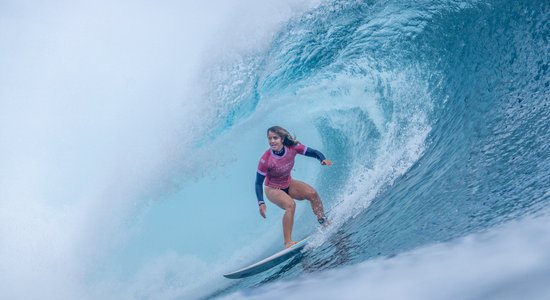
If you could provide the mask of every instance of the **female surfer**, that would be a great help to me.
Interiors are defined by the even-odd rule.
[[[298,141],[285,129],[279,126],[272,126],[267,131],[267,137],[270,148],[261,157],[259,163],[256,178],[255,189],[258,202],[260,215],[266,219],[266,207],[263,197],[263,184],[265,178],[265,193],[268,199],[281,208],[285,210],[282,222],[283,228],[284,243],[285,249],[297,243],[291,239],[296,204],[294,200],[309,200],[314,213],[316,215],[320,224],[325,224],[327,222],[324,212],[322,202],[316,190],[306,183],[296,180],[291,177],[291,171],[294,165],[296,155],[299,154],[318,159],[322,165],[331,166],[332,162],[326,159],[324,155],[319,151],[305,146]]]

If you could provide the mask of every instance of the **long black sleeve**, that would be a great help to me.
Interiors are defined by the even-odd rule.
[[[316,158],[317,159],[321,162],[327,158],[319,151],[315,149],[308,147],[304,155],[310,157]]]
[[[265,177],[265,176],[259,173],[256,174],[255,190],[257,198],[258,204],[258,205],[265,204],[263,197],[263,184]]]

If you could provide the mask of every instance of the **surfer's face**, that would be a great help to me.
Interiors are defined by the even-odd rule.
[[[269,131],[267,137],[268,138],[268,142],[272,150],[276,151],[280,151],[283,147],[283,145],[282,140],[280,136],[273,132]]]

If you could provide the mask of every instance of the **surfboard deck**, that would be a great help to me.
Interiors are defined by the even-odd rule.
[[[306,246],[311,236],[308,236],[300,241],[296,244],[290,247],[276,253],[260,261],[248,266],[233,272],[222,275],[225,277],[231,279],[237,279],[247,277],[258,274],[274,267],[285,261],[300,252],[300,250]]]

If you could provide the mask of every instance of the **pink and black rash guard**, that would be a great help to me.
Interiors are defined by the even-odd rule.
[[[292,179],[291,176],[291,172],[294,165],[296,155],[299,154],[316,158],[321,162],[326,159],[323,154],[317,150],[305,146],[301,144],[298,144],[293,146],[283,146],[283,149],[277,153],[270,149],[265,152],[260,159],[258,166],[256,180],[256,194],[259,206],[264,203],[263,196],[263,189],[262,184],[265,178],[265,185],[269,187],[280,189],[287,191]]]
[[[296,155],[299,154],[305,155],[307,147],[301,144],[293,146],[284,146],[284,153],[280,156],[276,154],[270,149],[265,152],[260,159],[257,172],[260,174],[265,176],[265,185],[273,188],[284,189],[289,187],[291,180],[291,171],[294,165]]]

